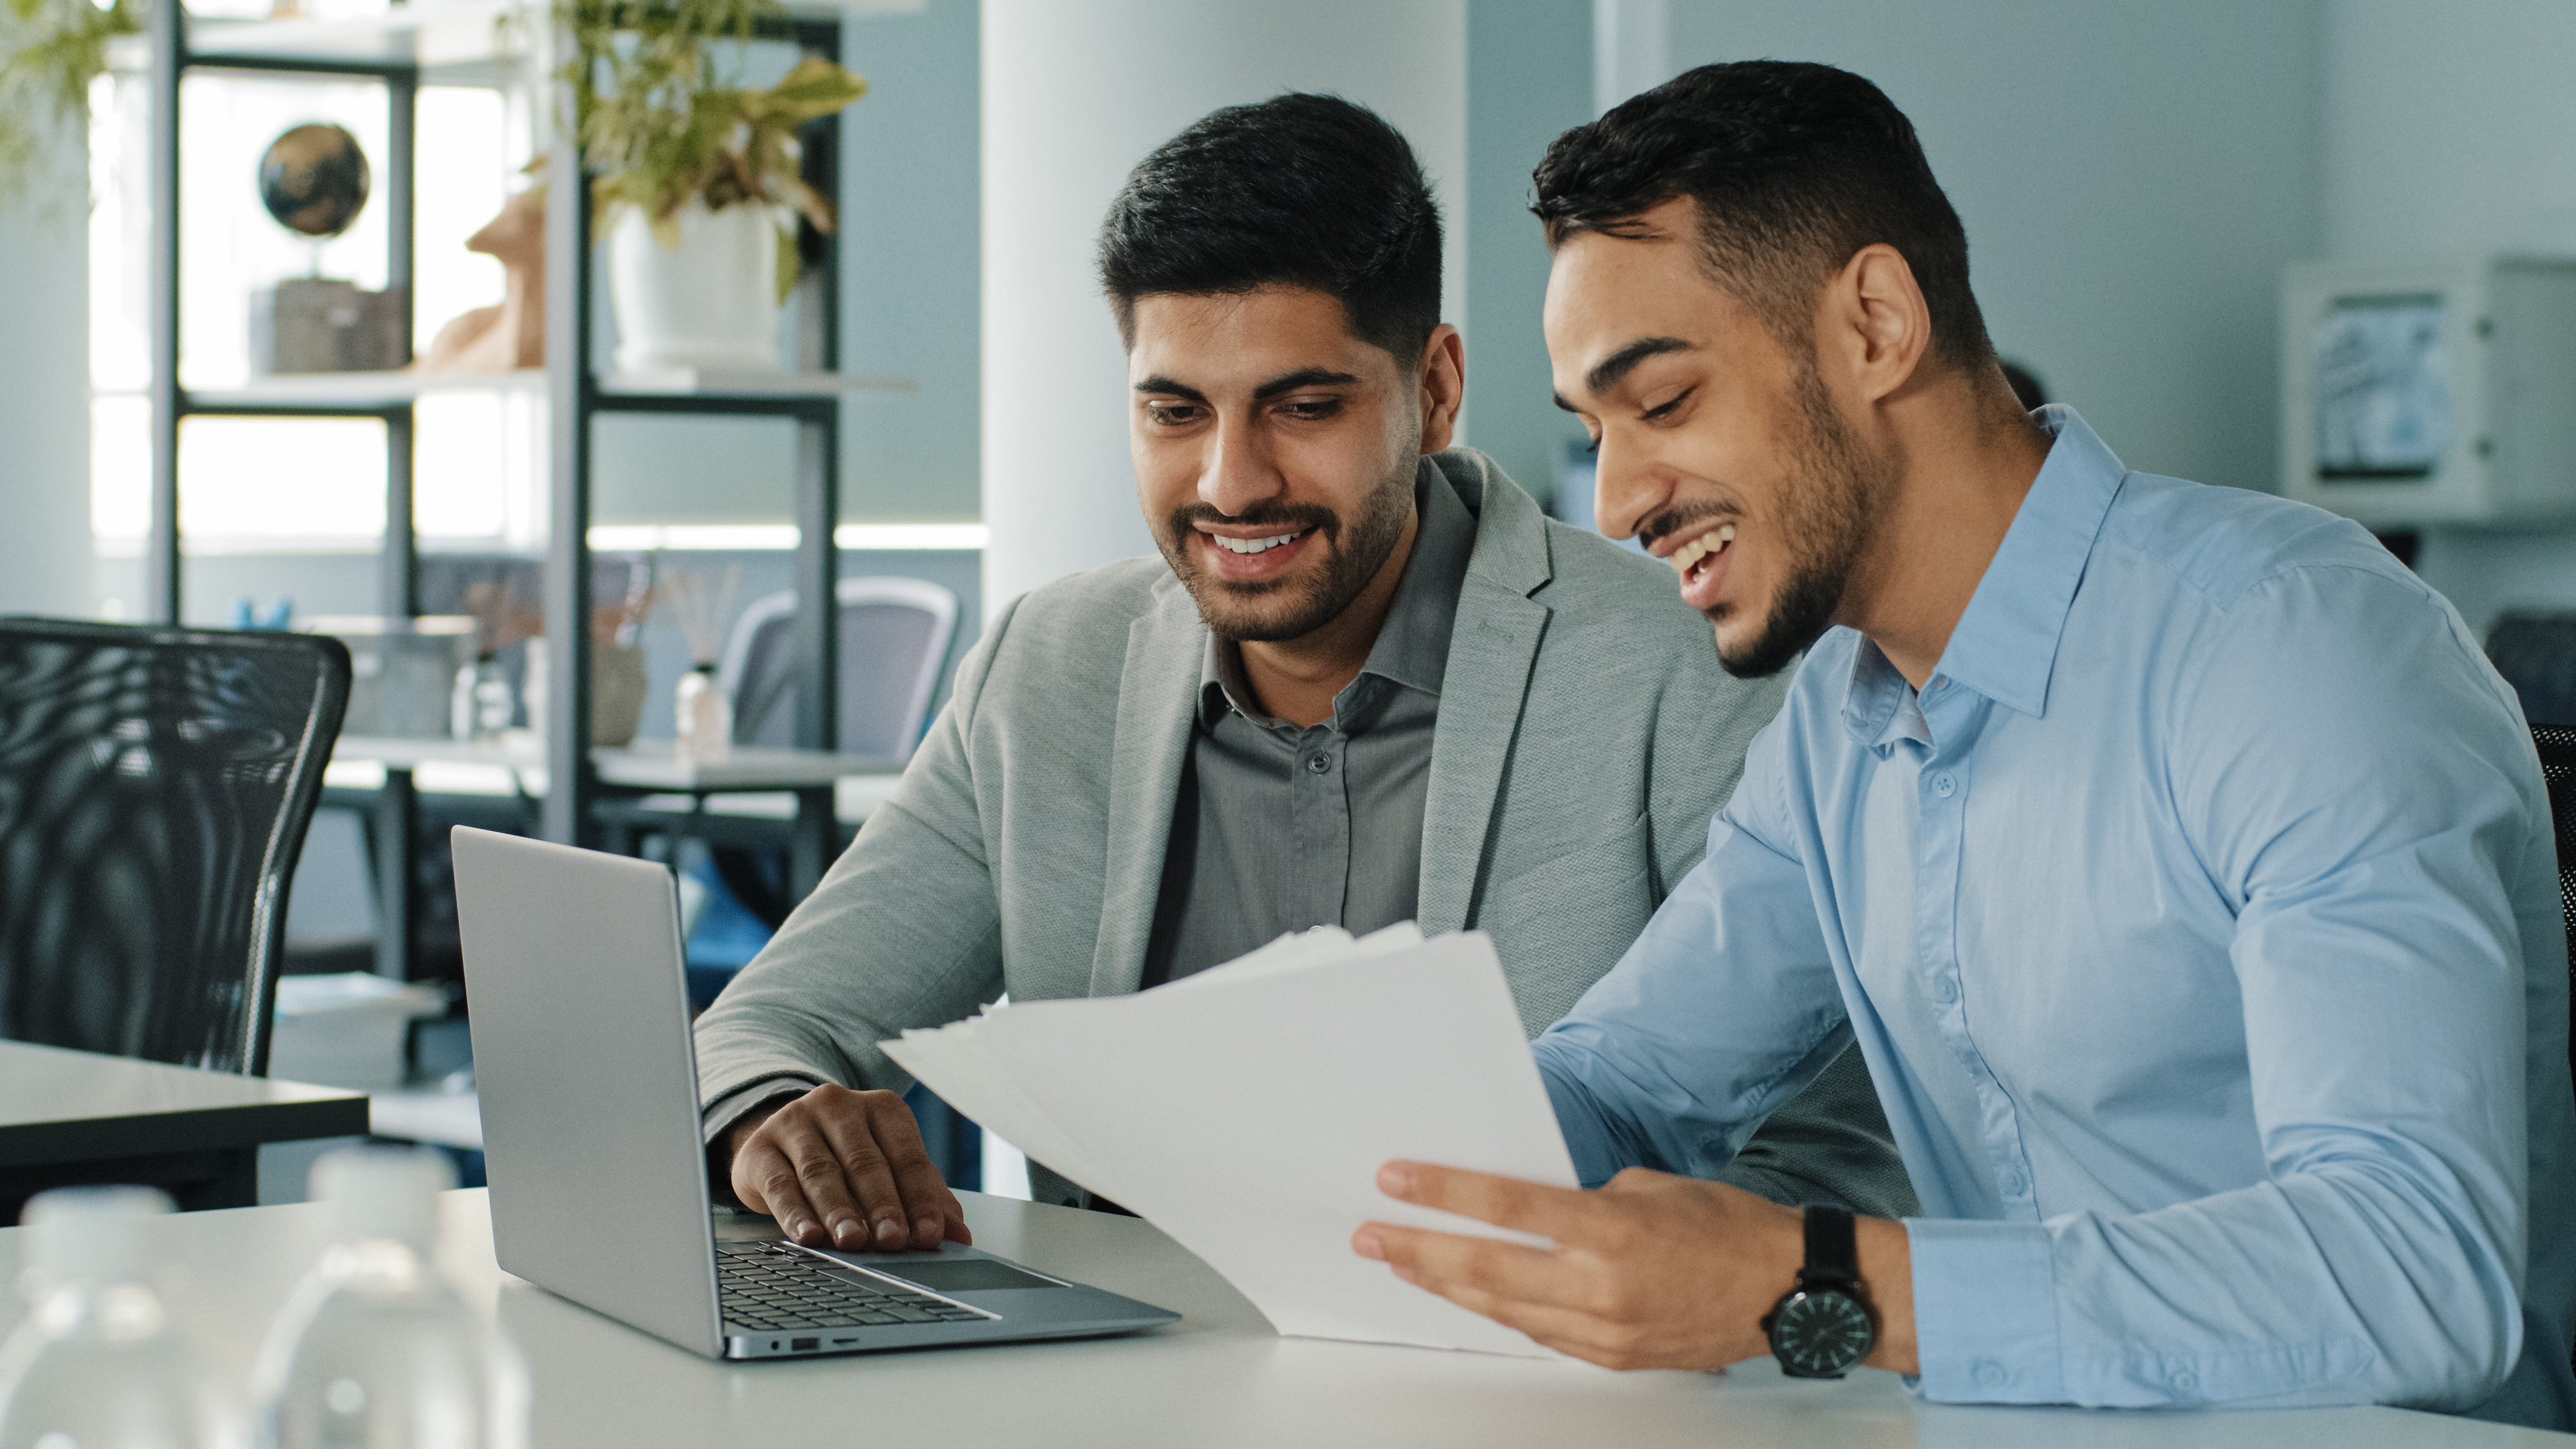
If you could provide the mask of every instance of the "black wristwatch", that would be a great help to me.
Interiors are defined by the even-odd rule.
[[[1839,1378],[1865,1358],[1875,1343],[1877,1324],[1859,1278],[1854,1216],[1846,1209],[1811,1205],[1804,1210],[1805,1263],[1792,1290],[1761,1323],[1784,1376],[1807,1378]]]

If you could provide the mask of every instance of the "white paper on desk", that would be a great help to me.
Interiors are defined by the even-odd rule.
[[[1147,1217],[1226,1276],[1285,1334],[1548,1356],[1523,1335],[1403,1282],[1350,1250],[1351,1232],[1370,1219],[1535,1242],[1461,1217],[1399,1203],[1377,1192],[1373,1176],[1390,1157],[1438,1162],[1573,1187],[1574,1172],[1489,939],[1476,932],[1411,944],[1382,932],[1355,948],[1337,931],[1338,942],[1312,932],[1170,986],[1128,997],[1016,1004],[972,1021],[883,1044],[892,1057],[967,1114],[1041,1161]]]

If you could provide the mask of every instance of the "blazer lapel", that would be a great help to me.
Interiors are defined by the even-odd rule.
[[[1119,695],[1108,800],[1103,902],[1090,985],[1092,996],[1128,994],[1138,989],[1156,908],[1181,773],[1188,750],[1205,645],[1204,627],[1186,591],[1173,579],[1157,586],[1158,606],[1131,624]]]
[[[1434,459],[1479,517],[1477,538],[1457,610],[1434,733],[1432,768],[1427,790],[1418,907],[1419,923],[1426,932],[1463,930],[1476,905],[1475,892],[1505,770],[1512,756],[1531,675],[1551,610],[1528,596],[1553,578],[1542,518],[1534,501],[1480,453],[1457,448]]]

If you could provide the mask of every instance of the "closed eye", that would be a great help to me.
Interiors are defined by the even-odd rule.
[[[1644,411],[1641,415],[1642,420],[1653,421],[1667,417],[1684,402],[1690,398],[1695,390],[1687,388],[1665,403]]]

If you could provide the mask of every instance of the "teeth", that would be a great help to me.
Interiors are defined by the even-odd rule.
[[[1677,574],[1686,576],[1691,568],[1704,558],[1725,548],[1736,537],[1736,527],[1730,523],[1708,532],[1684,544],[1668,557],[1667,561]]]
[[[1215,535],[1210,535],[1213,541],[1229,551],[1242,555],[1255,555],[1285,544],[1299,537],[1298,533],[1293,532],[1272,537],[1253,539],[1239,539]]]

